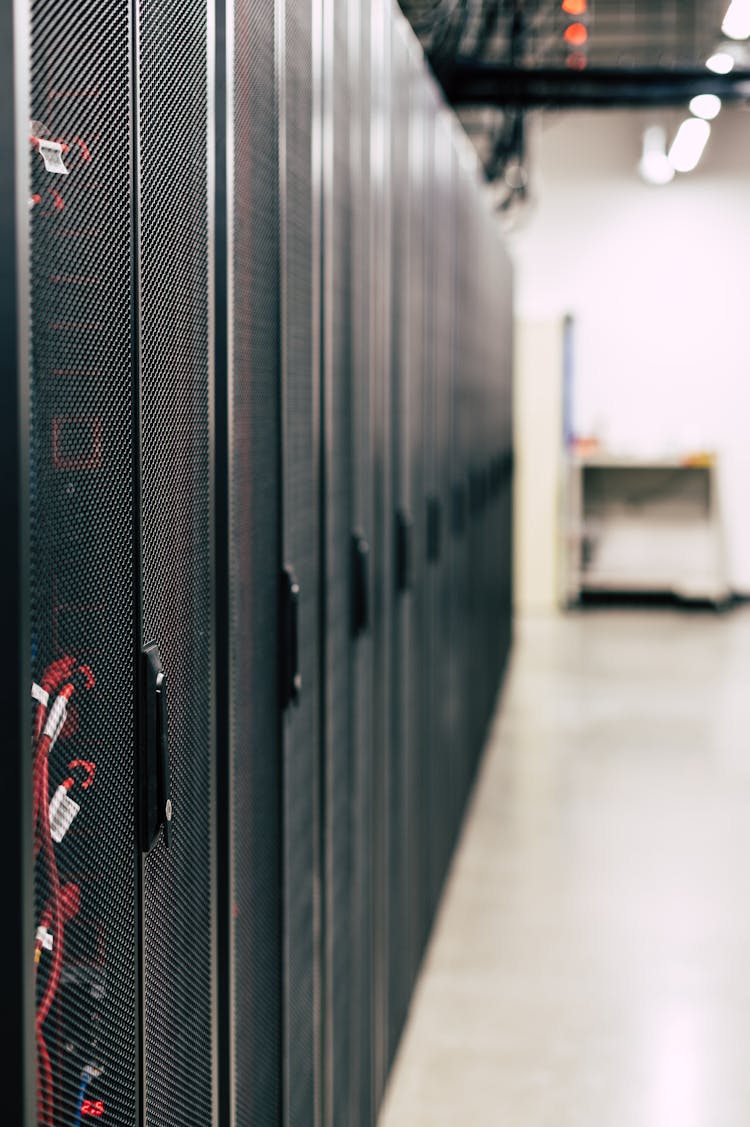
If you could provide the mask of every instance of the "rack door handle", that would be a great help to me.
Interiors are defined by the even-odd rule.
[[[299,611],[300,589],[292,567],[285,567],[281,574],[280,607],[280,699],[282,710],[287,708],[290,704],[298,702],[302,687],[302,679],[299,664]]]
[[[161,830],[166,848],[171,845],[171,827],[173,812],[171,792],[170,754],[168,724],[167,681],[157,643],[152,641],[145,646],[143,651],[144,671],[144,694],[145,698],[142,767],[142,788],[141,846],[143,852],[148,852],[155,846]]]
[[[399,509],[396,514],[395,539],[395,545],[396,559],[395,563],[396,577],[396,588],[399,593],[407,592],[413,583],[412,568],[412,543],[413,521],[405,510]]]
[[[426,546],[427,560],[431,563],[438,563],[441,553],[441,506],[440,499],[436,496],[429,496],[426,502]]]
[[[351,543],[351,597],[352,633],[355,638],[362,634],[368,628],[370,621],[369,590],[369,543],[361,532],[357,531],[352,534]]]

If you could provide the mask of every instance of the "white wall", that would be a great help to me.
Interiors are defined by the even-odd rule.
[[[725,108],[716,123],[700,168],[659,189],[642,184],[636,172],[643,126],[660,121],[672,136],[683,114],[614,113],[545,115],[532,131],[531,169],[535,200],[509,241],[516,268],[516,313],[524,319],[571,313],[575,320],[574,422],[578,434],[596,434],[610,446],[632,453],[711,448],[719,452],[732,581],[737,591],[750,592],[750,112]]]
[[[514,338],[514,436],[515,458],[514,489],[514,604],[523,613],[551,613],[561,609],[564,578],[561,572],[561,553],[562,403],[563,325],[561,319],[517,320]]]

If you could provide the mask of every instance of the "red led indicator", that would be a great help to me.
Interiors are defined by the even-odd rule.
[[[104,1102],[101,1100],[84,1100],[81,1106],[81,1116],[98,1117],[103,1116],[105,1108]]]
[[[571,15],[578,16],[585,14],[587,11],[587,0],[562,0],[562,7],[563,11]]]
[[[588,32],[584,24],[580,23],[573,23],[565,30],[564,37],[567,42],[575,46],[581,46],[588,40]]]

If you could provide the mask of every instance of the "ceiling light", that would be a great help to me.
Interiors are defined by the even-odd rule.
[[[690,112],[697,117],[710,121],[716,118],[721,109],[721,100],[718,96],[711,94],[704,94],[693,97],[689,104]]]
[[[564,33],[565,40],[570,44],[576,46],[581,46],[588,40],[588,31],[583,23],[574,23],[567,27]]]
[[[647,183],[657,186],[663,186],[671,182],[675,175],[675,170],[666,153],[651,152],[644,153],[639,164],[639,173]]]
[[[712,55],[706,62],[706,67],[713,72],[722,75],[730,73],[735,65],[735,61],[731,54],[724,51],[719,51]]]
[[[712,128],[708,122],[699,118],[694,117],[686,120],[681,124],[668,154],[669,161],[677,172],[688,172],[693,170],[697,165],[703,152]]]
[[[638,167],[641,176],[647,183],[660,186],[668,184],[674,179],[675,171],[666,154],[665,148],[666,142],[666,131],[659,125],[649,127],[644,131],[642,156]]]
[[[750,0],[732,0],[727,11],[722,24],[722,32],[731,39],[742,40],[750,37]]]

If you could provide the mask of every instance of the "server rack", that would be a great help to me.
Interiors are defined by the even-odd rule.
[[[34,1023],[30,1018],[35,1009],[33,966],[28,956],[34,943],[33,864],[28,844],[32,839],[32,788],[28,757],[12,749],[27,749],[32,709],[28,689],[31,680],[29,562],[29,340],[28,214],[29,176],[26,144],[16,144],[16,137],[26,137],[26,108],[28,101],[28,24],[12,5],[4,5],[0,14],[0,96],[6,109],[6,129],[1,135],[0,188],[5,206],[0,207],[0,237],[4,249],[0,257],[0,328],[3,344],[0,366],[3,392],[0,453],[4,485],[0,505],[9,546],[3,554],[2,577],[5,604],[6,640],[1,695],[7,745],[5,780],[7,807],[0,828],[0,839],[7,858],[15,859],[6,872],[8,903],[16,906],[15,927],[4,927],[1,944],[5,975],[2,1010],[8,1033],[1,1071],[10,1120],[24,1125],[33,1121],[37,1101]]]
[[[142,948],[145,1007],[145,1121],[158,1127],[176,1127],[190,1121],[211,1122],[216,1102],[215,958],[215,733],[213,523],[213,269],[212,250],[214,142],[209,104],[212,49],[208,3],[184,6],[176,0],[141,0],[136,28],[137,89],[136,123],[139,392],[140,560],[141,646],[156,643],[167,676],[171,802],[175,811],[168,849],[166,835],[147,851],[144,862]],[[180,167],[179,186],[175,192],[174,169]]]
[[[373,626],[373,856],[374,900],[372,926],[374,950],[373,969],[373,1084],[376,1106],[380,1101],[385,1086],[388,1013],[388,988],[389,852],[388,847],[391,812],[389,808],[389,753],[392,721],[390,687],[392,652],[393,581],[392,538],[392,483],[391,330],[390,315],[391,257],[390,136],[391,124],[391,10],[386,0],[371,4],[371,46],[370,217],[371,248],[370,263],[370,360],[373,442]]]
[[[438,479],[437,408],[439,393],[440,365],[438,337],[441,333],[440,318],[444,311],[440,306],[439,247],[442,240],[436,127],[440,103],[436,87],[430,82],[424,87],[425,175],[426,184],[423,203],[426,227],[425,250],[425,345],[422,396],[424,491],[422,505],[424,514],[425,610],[423,642],[423,669],[424,687],[422,698],[424,724],[420,750],[424,791],[425,824],[421,847],[427,851],[425,902],[423,934],[426,943],[436,907],[441,873],[439,841],[440,748],[441,730],[439,719],[438,680],[439,656],[438,652],[439,576],[442,545],[441,511]]]
[[[284,967],[283,1122],[290,1127],[321,1121],[321,961],[320,957],[322,832],[320,823],[321,771],[319,550],[320,540],[320,266],[320,112],[320,7],[279,0],[277,30],[280,196],[280,297],[282,408],[282,649],[281,698],[285,713],[283,731],[283,872]]]
[[[374,523],[374,433],[373,428],[374,376],[372,362],[372,320],[370,314],[370,281],[373,250],[370,221],[372,64],[370,12],[367,5],[349,5],[348,42],[350,119],[350,180],[352,228],[351,252],[352,350],[351,420],[352,434],[352,531],[364,536],[371,546]],[[352,690],[353,694],[352,805],[353,830],[352,877],[352,960],[353,966],[352,1015],[351,1105],[353,1121],[367,1123],[374,1119],[372,1032],[374,1008],[373,987],[374,834],[373,689],[374,648],[371,628],[360,632],[353,647]]]
[[[471,243],[471,172],[464,162],[460,167],[456,190],[456,242],[461,251],[456,257],[455,371],[452,414],[453,438],[451,517],[452,544],[456,578],[452,601],[452,682],[457,708],[455,738],[457,747],[464,750],[457,755],[456,772],[459,781],[457,799],[460,812],[471,781],[471,736],[473,717],[472,645],[474,641],[472,614],[472,586],[471,517],[468,466],[472,451],[469,378],[471,374],[472,348],[476,347],[470,309],[465,296],[471,292],[472,265],[474,248]]]
[[[434,836],[435,868],[435,900],[436,906],[452,847],[451,789],[450,766],[452,751],[450,736],[451,730],[449,664],[448,658],[451,642],[449,634],[451,601],[449,541],[446,519],[450,503],[450,452],[453,317],[455,296],[452,283],[453,245],[453,201],[455,194],[453,179],[453,150],[450,119],[441,105],[436,116],[434,151],[436,224],[441,236],[435,240],[434,272],[436,291],[436,322],[433,338],[435,346],[435,490],[438,524],[435,534],[437,539],[435,650],[436,655],[434,712],[436,727],[433,754],[436,768],[434,778],[434,819],[437,828]]]
[[[353,834],[352,799],[354,788],[353,646],[369,626],[369,547],[366,530],[353,524],[352,468],[353,452],[352,415],[352,291],[350,249],[352,233],[352,209],[349,116],[348,5],[340,0],[324,0],[322,28],[322,217],[321,424],[323,531],[321,550],[321,574],[324,580],[323,598],[324,758],[322,790],[324,841],[325,937],[323,969],[325,989],[323,1123],[346,1125],[352,1121],[351,1088],[354,965],[353,934]]]
[[[412,684],[409,658],[413,641],[412,614],[412,501],[409,448],[411,401],[409,378],[409,328],[406,315],[409,286],[409,223],[408,192],[403,187],[409,183],[409,124],[411,67],[410,41],[402,20],[393,20],[391,56],[392,88],[390,181],[392,245],[392,259],[389,316],[391,330],[390,393],[392,420],[391,444],[393,600],[390,677],[391,731],[387,757],[388,783],[387,898],[388,902],[387,989],[387,1034],[384,1057],[389,1070],[406,1016],[410,984],[408,950],[409,885],[407,869],[409,826],[409,734],[410,712],[417,690]]]
[[[29,84],[24,126],[28,219],[29,315],[23,329],[29,340],[30,456],[27,481],[30,494],[30,623],[25,645],[34,684],[32,735],[33,832],[34,904],[35,1026],[38,1122],[44,1125],[71,1119],[89,1107],[135,1123],[145,1044],[139,1046],[141,973],[139,967],[140,867],[134,851],[136,692],[141,645],[136,572],[138,484],[134,472],[139,456],[136,405],[138,340],[132,314],[134,286],[134,209],[131,157],[135,140],[131,111],[130,14],[127,4],[112,0],[95,11],[80,5],[65,14],[43,0],[15,12],[27,20]]]
[[[409,394],[413,409],[410,413],[409,472],[413,500],[411,546],[413,646],[410,657],[411,683],[414,690],[411,702],[408,757],[410,818],[407,866],[410,891],[410,907],[408,923],[410,982],[415,980],[426,940],[429,914],[429,855],[424,846],[429,829],[428,784],[424,749],[428,740],[425,696],[428,686],[425,643],[429,605],[425,580],[427,569],[426,546],[426,446],[423,408],[427,375],[427,269],[426,246],[428,237],[427,198],[429,187],[427,168],[428,141],[425,109],[426,91],[415,67],[410,85],[409,144],[410,177],[407,189],[409,216],[409,289],[406,317],[409,339]]]
[[[5,418],[20,549],[10,569],[20,657],[5,690],[26,686],[11,706],[20,748],[36,722],[35,756],[20,757],[10,781],[27,816],[4,830],[25,842],[17,892],[28,900],[8,966],[18,966],[16,1007],[19,1122],[51,1124],[89,1115],[121,1123],[373,1124],[401,1030],[509,641],[510,287],[507,258],[486,253],[495,236],[472,170],[458,168],[456,136],[409,29],[387,4],[198,2],[185,12],[172,0],[107,0],[95,9],[81,0],[17,0],[18,45],[2,81],[29,71],[14,154],[3,169],[18,207],[2,217],[20,242],[6,287],[26,315],[6,335],[16,397]],[[23,953],[36,945],[37,977]]]
[[[225,241],[227,294],[227,388],[217,398],[217,439],[227,433],[221,470],[227,488],[226,551],[222,572],[228,597],[225,609],[226,663],[218,685],[225,688],[228,784],[222,801],[229,820],[222,838],[227,886],[222,911],[227,929],[222,952],[225,966],[224,995],[223,1095],[220,1121],[245,1127],[282,1122],[282,1027],[284,1012],[282,755],[280,698],[281,644],[279,625],[279,577],[281,573],[281,421],[280,246],[279,61],[276,50],[283,13],[272,0],[236,1],[227,9],[226,52],[217,50],[217,79],[222,75],[221,60],[226,57],[226,195],[224,232],[217,224],[217,281],[222,247]]]
[[[467,649],[466,615],[464,600],[468,570],[466,543],[466,494],[463,479],[463,452],[461,448],[461,373],[464,358],[461,313],[461,262],[464,254],[462,242],[462,194],[464,190],[466,151],[459,138],[453,155],[451,224],[449,266],[453,316],[449,353],[450,357],[449,416],[446,439],[448,504],[446,524],[446,540],[449,595],[446,650],[448,714],[446,728],[449,747],[447,775],[449,798],[450,846],[459,832],[467,790],[464,744],[467,718],[465,692],[462,677]]]

